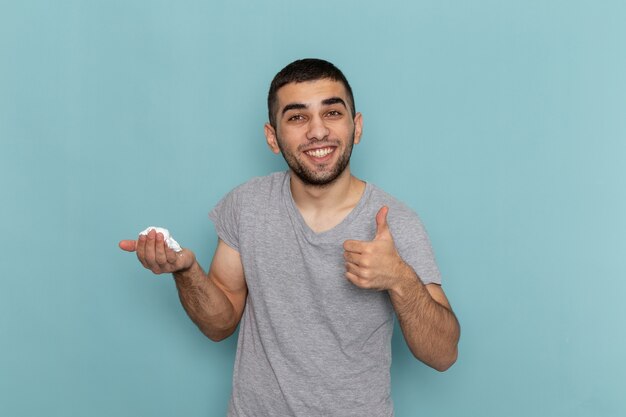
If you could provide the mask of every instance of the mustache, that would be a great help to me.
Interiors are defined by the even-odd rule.
[[[324,145],[331,146],[335,146],[339,147],[341,143],[341,141],[337,140],[321,139],[319,140],[312,140],[308,143],[304,144],[298,146],[297,150],[299,151],[303,151],[310,148],[313,143],[317,146],[321,145],[324,146]]]

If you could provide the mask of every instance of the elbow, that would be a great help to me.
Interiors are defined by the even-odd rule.
[[[455,364],[458,358],[458,346],[460,335],[460,329],[457,324],[457,328],[455,332],[452,340],[447,344],[445,348],[441,349],[440,353],[432,365],[430,365],[432,368],[440,372],[444,372],[446,371]]]
[[[216,342],[220,342],[226,339],[231,335],[229,334],[218,334],[220,335],[212,334],[206,334],[205,332],[205,334],[211,341]]]
[[[444,372],[451,368],[454,364],[456,361],[458,357],[458,351],[454,348],[454,352],[445,358],[443,358],[435,364],[432,365],[433,369],[440,372]]]
[[[203,331],[203,332],[210,340],[214,342],[218,342],[222,341],[226,339],[234,333],[234,329],[233,329],[229,331],[213,332]]]
[[[412,352],[415,358],[421,361],[426,365],[439,372],[444,372],[453,366],[458,357],[458,350],[456,346],[455,346],[446,352],[440,351],[437,355],[420,356],[414,352]]]
[[[451,368],[457,360],[458,356],[458,350],[455,345],[453,350],[448,354],[440,358],[435,362],[429,365],[434,369],[440,372],[444,372]]]
[[[219,342],[224,340],[231,336],[235,331],[238,325],[230,326],[217,327],[214,325],[210,327],[198,325],[198,327],[204,335],[214,342]]]

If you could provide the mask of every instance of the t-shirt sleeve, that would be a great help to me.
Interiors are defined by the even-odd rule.
[[[441,284],[441,275],[435,259],[430,240],[424,227],[418,216],[413,212],[408,210],[402,212],[399,216],[393,219],[393,223],[390,222],[390,228],[398,251],[403,260],[411,266],[424,284]]]
[[[217,204],[209,213],[209,217],[214,223],[218,237],[229,246],[238,251],[239,251],[239,221],[240,217],[239,204],[238,189],[234,189],[223,198]]]

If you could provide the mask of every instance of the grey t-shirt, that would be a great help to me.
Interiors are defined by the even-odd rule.
[[[361,289],[346,280],[342,245],[347,239],[372,240],[376,231],[375,215],[384,204],[389,207],[387,220],[399,254],[415,271],[424,283],[440,283],[440,276],[427,235],[416,214],[406,206],[369,182],[358,204],[340,224],[325,232],[315,233],[305,223],[292,198],[289,172],[282,172],[250,180],[227,194],[209,214],[221,239],[240,254],[249,293],[240,326],[228,417],[336,416],[381,417],[394,415],[390,391],[391,337],[393,329],[393,310],[387,292]]]

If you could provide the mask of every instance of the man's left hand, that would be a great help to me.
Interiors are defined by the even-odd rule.
[[[388,207],[383,206],[376,215],[376,235],[372,241],[346,240],[343,245],[346,264],[346,278],[355,285],[365,289],[388,290],[399,284],[405,274],[407,266],[398,253],[387,222]]]

